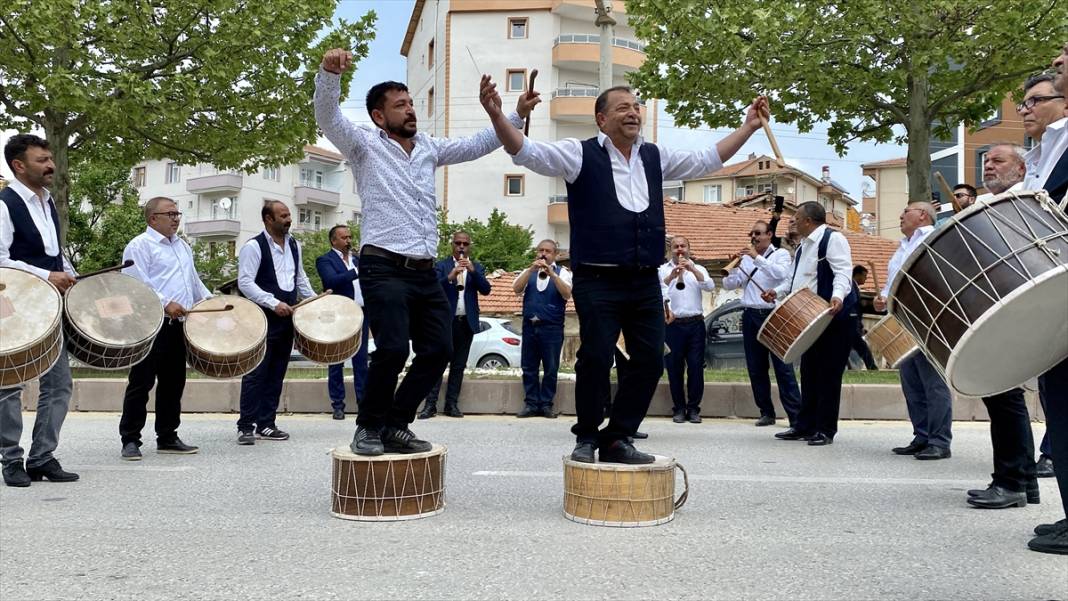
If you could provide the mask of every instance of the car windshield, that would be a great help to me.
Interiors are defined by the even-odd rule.
[[[511,333],[516,334],[521,334],[516,329],[510,322],[506,321],[500,322],[501,327]]]

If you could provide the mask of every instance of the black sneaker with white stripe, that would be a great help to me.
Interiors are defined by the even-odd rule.
[[[291,437],[288,433],[274,427],[264,427],[256,430],[256,438],[262,440],[267,440],[282,441],[287,440]]]
[[[426,452],[430,451],[432,447],[431,443],[417,438],[411,430],[407,428],[386,427],[381,430],[380,436],[386,453],[395,453],[408,454]]]

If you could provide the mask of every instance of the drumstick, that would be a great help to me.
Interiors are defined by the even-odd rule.
[[[535,79],[539,71],[535,68],[531,72],[528,85],[527,94],[531,94],[533,92]],[[531,117],[529,113],[525,121],[524,132],[524,136],[529,136]]]
[[[197,313],[201,313],[222,312],[234,310],[234,306],[232,304],[228,304],[223,307],[213,308],[196,308],[186,311],[186,315]]]
[[[776,159],[777,165],[781,168],[785,168],[786,164],[770,127],[765,117],[761,113],[759,117],[762,127],[769,141]]]
[[[331,289],[328,289],[313,297],[307,298],[292,306],[292,310],[296,311],[295,310],[310,303],[329,295],[333,293]]]
[[[79,280],[101,274],[126,268],[134,265],[134,260],[125,260],[122,264],[116,265],[95,271],[77,276],[76,279]]]
[[[962,208],[959,204],[950,187],[941,172],[935,171],[935,176],[943,190],[947,195],[953,207],[954,213],[961,212]]]
[[[867,263],[871,269],[871,272],[877,296],[881,294],[881,288],[879,285],[878,276],[875,267],[874,262],[868,259]]]

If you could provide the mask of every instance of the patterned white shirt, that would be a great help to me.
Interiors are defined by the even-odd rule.
[[[737,268],[733,269],[723,281],[723,288],[730,290],[744,287],[742,299],[742,306],[749,308],[774,309],[775,304],[765,302],[761,297],[760,288],[771,290],[782,284],[791,275],[792,267],[792,258],[788,251],[769,246],[763,254],[754,259],[747,255],[743,255],[741,262]],[[756,269],[751,281],[747,276]]]
[[[348,160],[355,178],[363,210],[361,242],[414,258],[433,258],[436,254],[438,242],[435,173],[437,167],[474,160],[498,149],[501,145],[492,126],[468,138],[453,139],[433,137],[421,132],[414,136],[414,149],[410,155],[383,130],[377,127],[356,126],[343,115],[339,107],[340,89],[340,76],[321,69],[316,78],[314,105],[316,121],[325,136]],[[508,117],[517,128],[524,124],[516,112]]]
[[[134,266],[123,269],[123,273],[141,280],[155,291],[164,307],[171,302],[175,302],[185,309],[190,309],[196,302],[212,296],[197,274],[191,249],[187,243],[176,235],[171,238],[166,237],[150,227],[132,239],[123,251],[123,260],[134,260]]]

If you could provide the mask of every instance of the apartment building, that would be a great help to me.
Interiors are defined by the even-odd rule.
[[[435,136],[461,137],[471,135],[490,125],[478,98],[481,73],[490,74],[497,83],[506,109],[513,108],[520,94],[526,91],[532,69],[539,70],[535,85],[543,100],[532,115],[529,136],[540,141],[572,137],[582,139],[596,135],[594,101],[599,92],[600,29],[595,25],[594,0],[416,0],[401,51],[407,59],[407,82],[418,114],[420,130]],[[565,181],[538,175],[514,165],[503,149],[476,161],[445,167],[437,171],[437,192],[439,204],[448,210],[450,221],[487,218],[495,207],[507,213],[511,222],[532,227],[535,239],[554,238],[566,249],[570,243]],[[613,85],[625,85],[625,74],[636,70],[645,59],[644,48],[627,25],[625,4],[618,0],[612,3],[615,25],[612,45]],[[646,140],[655,141],[655,102],[649,102],[642,131]]]
[[[304,146],[304,157],[299,163],[267,168],[251,174],[219,170],[209,164],[181,165],[168,159],[147,161],[134,166],[132,180],[142,203],[155,196],[165,196],[175,199],[183,216],[180,231],[193,240],[200,240],[235,253],[238,246],[262,230],[261,209],[265,201],[276,200],[288,204],[293,217],[292,232],[326,229],[336,224],[360,220],[361,204],[355,189],[354,179],[342,155],[316,146]]]

